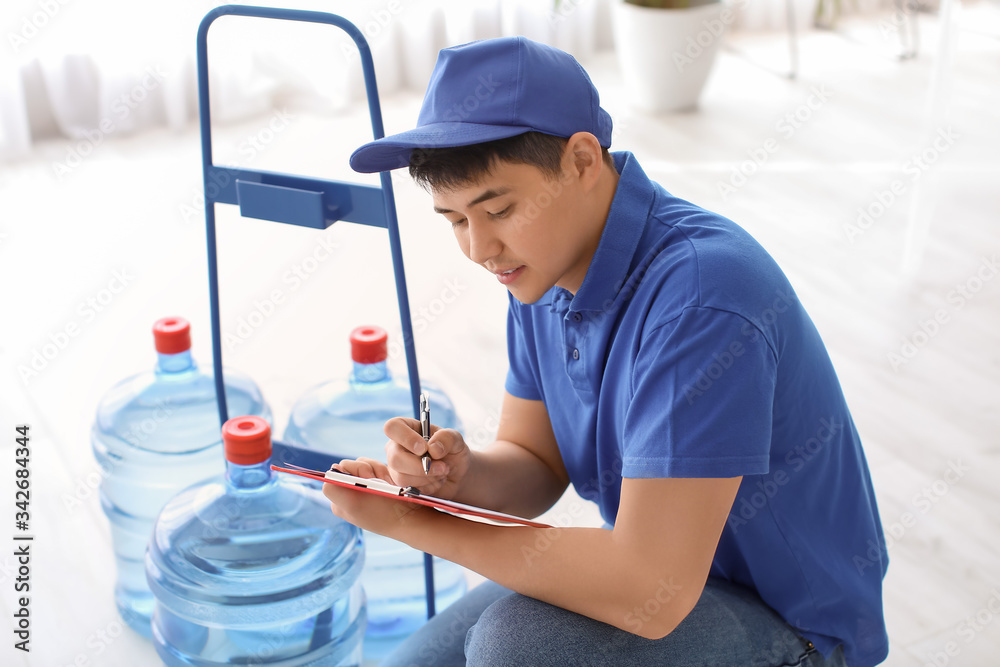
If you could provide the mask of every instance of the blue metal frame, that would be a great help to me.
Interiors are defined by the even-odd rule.
[[[226,15],[327,24],[341,28],[352,38],[359,50],[374,138],[382,138],[384,133],[371,51],[363,34],[353,23],[337,15],[320,12],[226,4],[211,10],[200,23],[197,38],[197,68],[205,207],[214,373],[220,423],[229,419],[223,381],[217,254],[214,205],[218,203],[239,205],[242,216],[303,226],[323,230],[340,220],[384,228],[388,230],[414,416],[418,420],[420,386],[393,191],[389,172],[380,172],[381,187],[369,186],[259,170],[227,168],[213,165],[212,155],[207,46],[208,30],[215,20]],[[324,458],[316,463],[316,454],[275,440],[274,453],[284,461],[324,468],[330,461]],[[425,553],[424,567],[428,619],[435,613],[432,557]]]

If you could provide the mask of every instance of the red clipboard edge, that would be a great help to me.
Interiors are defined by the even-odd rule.
[[[332,480],[313,471],[289,469],[272,464],[271,470],[297,475],[328,484],[332,484],[364,493],[368,493],[430,507],[451,514],[462,514],[510,524],[518,524],[541,528],[551,528],[552,526],[544,523],[536,522],[511,515],[435,498],[431,496],[422,497],[409,495],[397,495],[374,489],[358,486],[337,480]]]

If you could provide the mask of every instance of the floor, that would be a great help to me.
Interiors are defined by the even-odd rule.
[[[612,52],[585,61],[615,122],[615,147],[634,151],[648,172],[671,191],[729,216],[752,232],[785,269],[829,346],[865,444],[890,545],[891,562],[884,595],[893,667],[995,665],[1000,648],[1000,375],[1000,280],[995,280],[1000,244],[1000,142],[995,111],[1000,104],[1000,9],[983,1],[961,8],[952,58],[938,40],[938,18],[922,14],[920,56],[901,62],[890,17],[848,22],[835,32],[809,32],[802,36],[800,76],[794,81],[781,75],[788,62],[785,35],[733,35],[721,54],[696,114],[649,115],[629,108]],[[68,173],[56,174],[52,164],[66,160],[69,143],[43,143],[35,157],[0,169],[0,277],[7,286],[0,354],[6,372],[0,391],[5,430],[3,484],[11,497],[14,424],[31,425],[31,654],[3,646],[4,665],[143,665],[157,662],[151,646],[120,625],[112,602],[113,570],[108,528],[95,492],[99,477],[87,437],[98,397],[114,382],[153,364],[148,328],[160,316],[180,313],[193,321],[195,358],[210,364],[197,130],[105,141]],[[348,368],[346,333],[360,323],[382,323],[399,340],[386,238],[377,230],[337,224],[323,238],[329,250],[315,254],[319,237],[307,230],[248,220],[220,208],[219,237],[226,364],[248,372],[266,392],[280,430],[298,393]],[[451,393],[473,445],[485,445],[493,434],[504,375],[505,292],[457,252],[447,224],[432,213],[427,196],[400,174],[394,175],[421,371]],[[332,116],[290,110],[292,120],[274,136],[262,134],[269,117],[216,128],[216,162],[355,180],[344,158],[368,134],[362,109]],[[389,133],[411,126],[420,96],[401,94],[382,99]],[[17,562],[9,546],[0,551],[0,614],[12,618]],[[400,374],[405,367],[397,346],[389,363]],[[582,524],[597,522],[596,511],[580,518]],[[244,150],[254,136],[260,150]]]

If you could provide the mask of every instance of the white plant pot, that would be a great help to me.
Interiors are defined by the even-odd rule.
[[[727,28],[734,18],[734,12],[721,2],[688,9],[656,9],[627,4],[621,0],[614,0],[612,16],[615,45],[627,92],[633,104],[644,110],[658,112],[687,110],[695,107],[708,77]]]

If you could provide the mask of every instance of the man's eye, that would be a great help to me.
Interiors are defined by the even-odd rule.
[[[509,206],[504,209],[498,212],[493,213],[493,212],[488,213],[491,218],[502,218],[507,216],[511,210],[513,206]]]
[[[455,221],[451,221],[452,228],[453,227],[457,227],[464,223],[466,221],[466,217]]]

